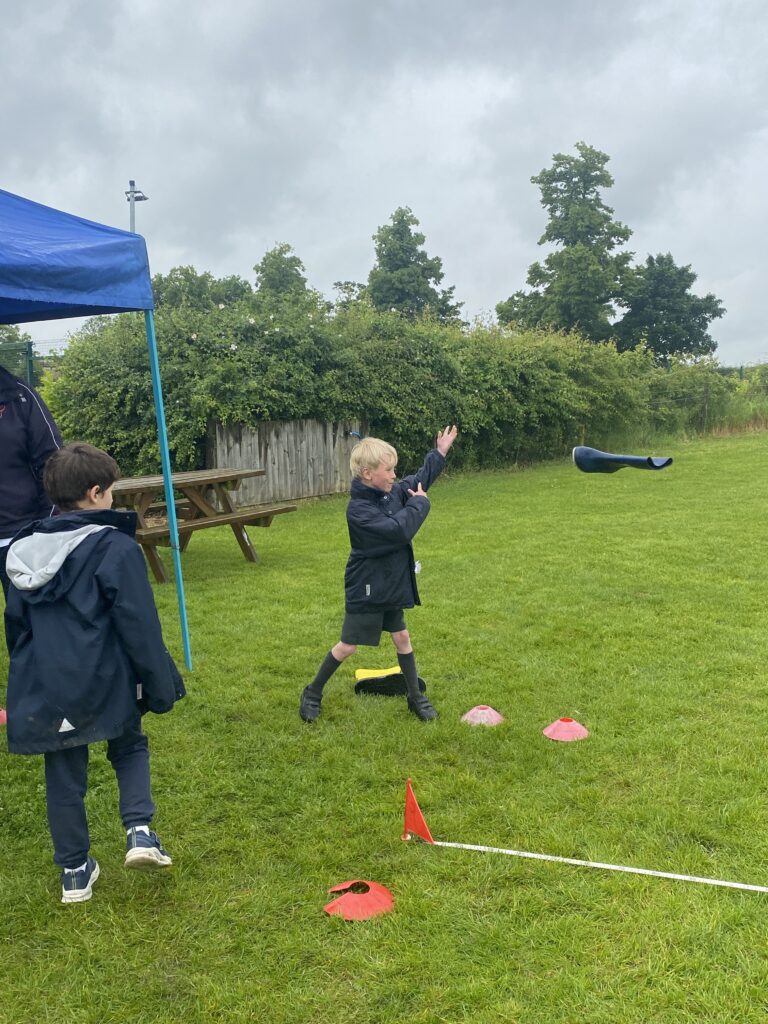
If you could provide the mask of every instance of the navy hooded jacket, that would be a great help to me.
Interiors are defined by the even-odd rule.
[[[32,521],[51,514],[52,507],[45,495],[42,484],[42,471],[47,458],[62,445],[61,436],[51,415],[38,393],[0,366],[0,539],[13,537],[20,529]]]
[[[446,459],[434,448],[418,472],[394,484],[390,493],[368,486],[357,479],[353,480],[347,518],[351,547],[345,574],[346,611],[353,613],[377,612],[390,609],[409,608],[420,603],[416,581],[412,540],[429,513],[430,505],[428,498],[408,495],[408,490],[415,490],[419,482],[426,491],[443,470]]]
[[[5,611],[6,637],[10,654],[7,700],[7,735],[9,751],[22,754],[49,752],[120,736],[140,711],[167,712],[185,692],[181,677],[165,646],[142,552],[134,539],[136,516],[133,512],[97,510],[64,514],[30,524],[12,542],[6,567],[12,583]]]

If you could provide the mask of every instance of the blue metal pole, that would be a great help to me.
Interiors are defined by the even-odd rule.
[[[192,670],[192,664],[180,554],[178,530],[173,491],[164,407],[161,388],[159,365],[153,314],[151,310],[146,310],[145,314],[146,332],[147,336],[161,459],[168,522],[173,559],[185,662],[188,670]]]

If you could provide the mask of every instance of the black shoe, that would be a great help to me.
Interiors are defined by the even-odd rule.
[[[428,699],[424,694],[420,694],[417,698],[413,698],[409,696],[407,701],[408,709],[416,715],[421,721],[430,721],[438,718],[438,713]]]
[[[356,682],[354,689],[355,695],[407,696],[407,685],[403,673],[398,673],[384,676],[370,677]],[[426,690],[426,682],[418,676],[419,691],[423,694]]]
[[[318,694],[308,686],[303,691],[301,696],[300,703],[299,712],[301,719],[307,722],[313,722],[319,717],[321,709],[322,694]]]

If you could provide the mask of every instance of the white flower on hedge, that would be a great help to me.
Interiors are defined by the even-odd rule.
[[[255,319],[251,317],[248,318],[248,323],[252,325],[255,324]]]
[[[197,335],[198,334],[194,333],[190,335],[191,340],[196,341],[197,339]]]
[[[221,311],[222,310],[225,308],[225,304],[219,302],[218,307]]]

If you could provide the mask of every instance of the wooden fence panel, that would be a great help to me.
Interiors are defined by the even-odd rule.
[[[265,477],[244,480],[238,493],[238,505],[272,503],[348,491],[351,482],[349,455],[358,438],[352,435],[353,431],[365,437],[368,425],[360,421],[338,422],[333,423],[313,420],[263,422],[254,427],[213,423],[209,427],[206,460],[206,468],[265,468]]]

